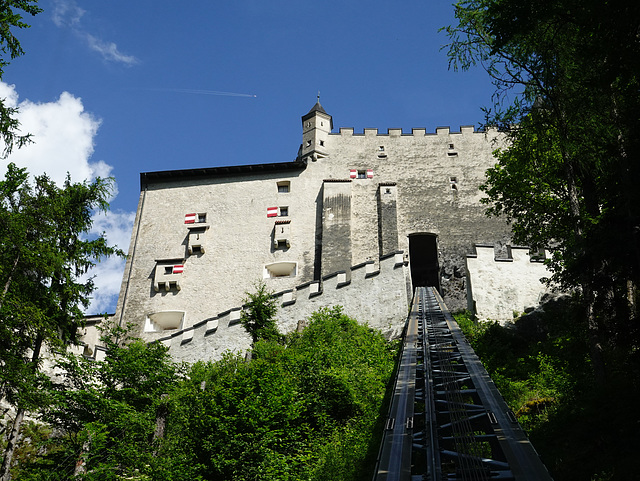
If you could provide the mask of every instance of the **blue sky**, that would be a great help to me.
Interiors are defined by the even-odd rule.
[[[470,72],[449,72],[446,51],[440,49],[448,40],[439,28],[455,22],[450,0],[347,1],[255,0],[170,2],[163,0],[120,1],[40,0],[44,13],[26,19],[33,27],[16,33],[26,53],[6,67],[0,94],[19,107],[23,129],[33,133],[36,144],[14,154],[11,159],[37,173],[44,171],[59,179],[68,171],[77,181],[112,174],[118,183],[109,216],[96,219],[96,229],[106,231],[108,238],[126,251],[139,193],[139,172],[284,161],[294,160],[301,141],[301,117],[314,105],[319,90],[323,107],[333,118],[336,132],[340,127],[369,128],[425,128],[432,133],[437,126],[477,125],[483,118],[479,107],[489,104],[492,90],[488,76],[478,68]],[[96,272],[99,289],[91,311],[114,311],[124,262],[115,260],[102,264]]]

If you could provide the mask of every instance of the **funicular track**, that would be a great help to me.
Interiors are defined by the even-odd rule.
[[[379,455],[374,481],[463,480],[551,480],[549,474],[511,412],[434,288],[420,286],[416,290],[407,323],[395,381],[395,387]]]

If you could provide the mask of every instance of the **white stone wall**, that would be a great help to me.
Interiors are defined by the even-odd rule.
[[[397,206],[397,245],[408,258],[410,233],[427,232],[437,235],[445,301],[454,309],[466,306],[465,267],[464,256],[470,252],[474,243],[504,242],[509,236],[508,227],[499,220],[485,218],[478,187],[484,180],[484,171],[495,163],[491,153],[499,144],[500,134],[474,132],[473,127],[464,127],[457,133],[441,127],[434,134],[418,128],[404,135],[400,128],[384,132],[369,128],[358,134],[347,128],[323,136],[323,157],[314,152],[301,160],[299,168],[278,171],[256,168],[216,170],[215,175],[193,171],[188,176],[178,173],[154,177],[142,190],[116,315],[120,323],[132,322],[141,327],[138,333],[148,340],[158,339],[163,333],[144,332],[151,315],[164,311],[183,311],[182,328],[188,328],[242,303],[245,294],[264,274],[264,265],[284,261],[297,263],[296,276],[264,279],[269,289],[278,292],[315,280],[328,273],[319,267],[322,220],[323,179],[350,179],[350,169],[373,172],[373,178],[353,179],[350,184],[351,202],[350,238],[345,240],[350,251],[350,266],[371,261],[377,266],[379,254],[378,187],[380,183],[394,183]],[[173,259],[185,268],[179,276],[180,289],[154,291],[154,268],[161,259]],[[188,254],[188,230],[183,217],[190,213],[206,213],[205,253]],[[274,249],[272,234],[276,218],[267,218],[267,208],[287,206],[290,232],[290,247]],[[377,323],[378,310],[368,311],[365,303],[358,303],[352,315],[359,319],[369,316]],[[290,181],[290,193],[278,193],[277,182]],[[403,293],[410,284],[410,269],[404,268]],[[232,347],[236,341],[224,338]],[[454,177],[456,189],[451,189]]]
[[[325,306],[342,305],[346,314],[381,331],[390,339],[401,335],[408,311],[409,302],[405,288],[406,267],[403,262],[403,254],[399,252],[381,259],[378,270],[373,262],[359,265],[351,269],[350,282],[345,283],[345,276],[332,276],[321,283],[311,282],[277,295],[279,307],[277,315],[279,330],[284,333],[295,331],[299,321],[307,319],[312,313]],[[192,362],[199,360],[216,360],[221,358],[225,351],[244,352],[250,348],[250,338],[240,323],[240,307],[238,306],[188,329],[176,331],[157,339],[169,347],[172,357],[177,360]]]
[[[551,274],[542,262],[531,261],[528,248],[510,247],[511,258],[496,260],[493,246],[476,246],[477,255],[467,256],[467,269],[468,281],[471,292],[469,307],[472,311],[475,305],[475,315],[482,320],[496,320],[502,322],[512,321],[515,313],[522,314],[526,308],[537,306],[542,296],[548,289],[539,280]]]

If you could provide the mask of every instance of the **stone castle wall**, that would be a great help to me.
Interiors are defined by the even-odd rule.
[[[537,306],[548,289],[545,285],[541,283],[541,279],[551,275],[544,263],[544,257],[532,257],[528,248],[507,246],[505,257],[496,257],[496,253],[493,245],[476,245],[474,253],[467,256],[467,284],[469,292],[468,298],[469,302],[468,309],[476,315],[480,320],[496,320],[502,322],[512,321],[515,315],[520,315],[528,308]]]
[[[295,331],[300,321],[304,321],[314,312],[324,306],[342,305],[345,313],[381,331],[390,339],[399,336],[404,326],[409,304],[405,283],[406,268],[401,251],[379,259],[379,269],[371,262],[352,267],[349,273],[336,273],[320,281],[312,281],[275,295],[279,306],[277,316],[279,330],[284,333]],[[225,351],[244,352],[250,348],[251,340],[240,323],[241,305],[205,320],[187,329],[176,330],[169,335],[158,336],[157,340],[167,345],[173,358],[180,361],[215,360],[221,358]]]
[[[484,182],[484,171],[495,163],[491,152],[504,141],[498,132],[475,132],[473,127],[462,127],[458,133],[439,127],[434,134],[415,128],[409,135],[396,128],[381,134],[377,129],[365,129],[361,134],[345,128],[331,134],[332,117],[313,110],[303,118],[303,144],[295,161],[242,166],[146,173],[141,175],[141,194],[115,320],[137,324],[144,339],[157,340],[173,329],[204,329],[213,316],[241,304],[246,292],[261,279],[271,291],[283,292],[322,281],[324,285],[335,275],[352,282],[353,266],[364,265],[383,271],[380,259],[402,250],[406,265],[389,278],[395,287],[397,273],[403,272],[402,292],[412,291],[411,270],[423,261],[416,249],[411,260],[411,240],[415,234],[430,234],[436,241],[431,256],[444,298],[451,310],[467,307],[466,255],[472,252],[474,244],[506,243],[510,233],[506,223],[485,216],[478,186]],[[389,321],[384,309],[369,310],[370,303],[350,300],[367,297],[357,288],[345,283],[340,292],[354,291],[340,304],[351,306],[353,316],[382,326]],[[334,297],[324,294],[310,303],[297,301],[282,311],[299,321],[309,313],[302,306],[330,305]],[[231,340],[232,332],[245,332],[230,323],[208,348],[218,352],[225,346],[242,346],[246,339]],[[195,331],[192,341],[184,342],[185,349],[201,350]],[[370,286],[387,278],[381,272]],[[386,292],[376,292],[384,300]]]

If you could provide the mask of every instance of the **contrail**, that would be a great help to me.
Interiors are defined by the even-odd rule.
[[[241,97],[247,97],[254,98],[258,96],[254,94],[237,93],[200,89],[169,88],[151,88],[145,90],[155,91],[172,92],[193,94],[208,95],[226,96]]]

